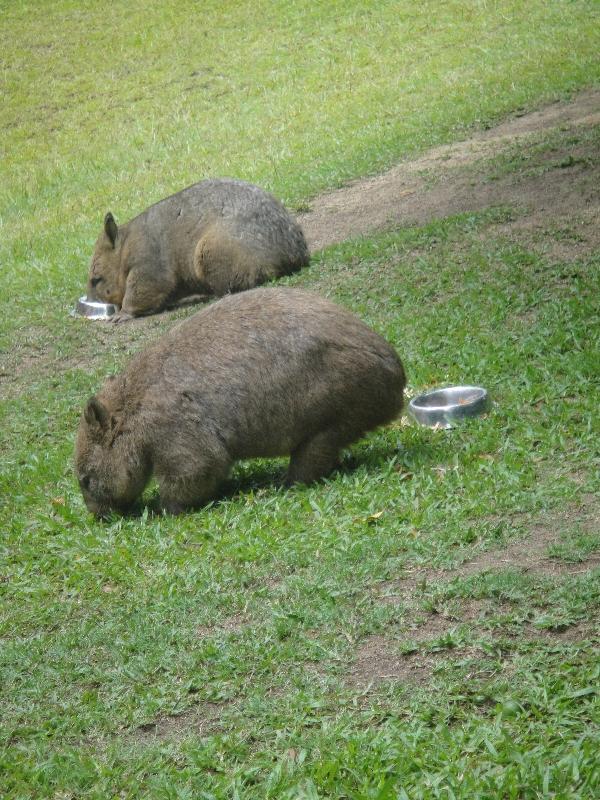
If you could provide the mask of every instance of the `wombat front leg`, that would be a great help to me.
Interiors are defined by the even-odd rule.
[[[183,477],[163,476],[157,476],[160,490],[160,505],[167,513],[176,515],[192,509],[200,507],[213,499],[221,482],[226,476],[228,470],[218,470],[207,476],[206,472],[196,475],[187,475]]]
[[[128,321],[134,318],[134,315],[125,312],[121,310],[110,317],[108,321],[109,321],[113,324],[117,324]]]
[[[116,323],[127,321],[135,317],[157,312],[163,309],[166,305],[175,288],[175,280],[170,280],[166,275],[156,279],[151,275],[134,268],[130,272],[127,278],[121,310],[110,319]]]
[[[254,287],[275,276],[276,271],[267,258],[253,251],[249,246],[233,236],[224,225],[215,224],[208,229],[197,243],[194,254],[194,267],[197,278],[201,285],[207,287],[218,297],[229,293],[243,291]]]
[[[303,443],[292,452],[286,478],[286,484],[301,483],[307,484],[329,475],[339,463],[339,456],[340,450],[347,441],[347,437],[341,436],[338,430],[328,430],[320,433]]]

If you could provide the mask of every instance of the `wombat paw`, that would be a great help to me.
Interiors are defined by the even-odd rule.
[[[114,324],[118,324],[132,320],[134,317],[133,315],[123,311],[119,311],[109,318],[109,321]]]
[[[183,503],[173,499],[161,499],[160,505],[164,514],[171,515],[178,515],[183,513],[190,509],[189,507]]]

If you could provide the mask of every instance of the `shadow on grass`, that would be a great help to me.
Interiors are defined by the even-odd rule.
[[[310,485],[316,485],[333,479],[337,476],[349,475],[361,469],[373,476],[379,473],[387,474],[391,469],[400,472],[412,472],[433,462],[440,463],[448,459],[447,445],[446,441],[430,441],[423,439],[402,447],[384,442],[375,442],[356,447],[356,451],[352,452],[346,451],[338,468],[327,477]],[[183,513],[190,513],[210,507],[217,507],[222,503],[234,501],[245,496],[271,490],[287,492],[295,492],[300,485],[285,485],[288,458],[262,460],[256,459],[237,463],[234,467],[232,475],[222,483],[216,496],[205,505],[192,508]],[[155,486],[145,498],[130,509],[126,517],[139,517],[146,511],[153,516],[163,516],[163,511],[161,505],[158,487]]]

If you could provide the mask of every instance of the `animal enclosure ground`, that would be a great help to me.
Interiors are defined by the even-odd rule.
[[[3,592],[4,783],[8,795],[102,797],[121,790],[126,796],[175,797],[174,787],[189,787],[208,796],[385,796],[384,789],[436,796],[541,796],[547,787],[561,797],[592,797],[598,792],[598,661],[600,638],[598,458],[598,248],[599,124],[592,107],[575,114],[577,104],[599,100],[590,92],[566,107],[554,126],[552,109],[515,141],[487,133],[483,150],[465,143],[399,166],[396,171],[419,181],[417,222],[331,247],[316,256],[309,270],[284,282],[318,290],[349,306],[395,343],[407,366],[411,393],[429,385],[466,380],[487,385],[495,402],[490,416],[449,432],[420,429],[403,419],[354,448],[352,462],[323,484],[283,491],[281,462],[248,462],[236,468],[223,498],[202,512],[173,519],[152,514],[100,525],[88,519],[70,471],[71,441],[82,399],[96,382],[88,366],[101,373],[194,309],[187,308],[117,327],[69,319],[62,345],[50,344],[40,328],[27,329],[5,356],[5,411],[19,437],[2,479],[17,489],[5,494]],[[309,237],[335,236],[330,198],[316,198],[303,220]],[[357,227],[365,224],[361,208],[342,212]],[[476,158],[444,159],[449,152],[474,153]]]
[[[3,100],[0,133],[0,795],[11,800],[307,798],[594,798],[600,795],[599,366],[599,36],[598,4],[589,0],[476,3],[281,3],[203,4],[200,21],[185,3],[98,3],[4,4],[0,32]],[[219,500],[195,514],[158,517],[152,486],[142,515],[99,523],[87,515],[72,470],[74,434],[85,399],[136,351],[196,309],[187,307],[117,327],[67,317],[76,297],[83,293],[89,256],[106,210],[125,220],[157,200],[209,175],[241,177],[265,186],[299,212],[316,254],[308,270],[282,283],[316,290],[351,308],[393,343],[408,368],[409,391],[467,380],[486,385],[494,401],[490,415],[450,432],[416,428],[405,416],[352,448],[339,472],[316,486],[282,489],[283,460],[238,464]]]

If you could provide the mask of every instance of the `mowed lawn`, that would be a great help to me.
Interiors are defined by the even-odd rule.
[[[394,344],[406,365],[410,394],[432,385],[470,381],[487,386],[494,401],[489,415],[449,432],[418,428],[405,416],[351,448],[340,471],[316,486],[282,489],[283,459],[238,464],[218,501],[177,519],[158,515],[152,486],[143,516],[98,523],[86,513],[71,467],[74,435],[84,401],[134,351],[195,310],[188,308],[116,328],[72,319],[67,313],[84,288],[87,263],[105,211],[124,221],[158,199],[208,175],[231,175],[262,184],[299,211],[319,192],[549,101],[599,83],[600,17],[596,2],[397,3],[137,3],[2,3],[0,13],[2,111],[0,123],[0,796],[8,798],[465,798],[593,798],[600,795],[599,359],[600,253],[579,246],[576,219],[549,220],[540,242],[508,235],[527,210],[503,205],[343,243],[315,255],[309,268],[282,283],[317,290],[355,311]],[[598,169],[598,125],[577,140],[538,140],[533,158],[483,162],[474,180],[492,181],[510,172],[570,168],[549,158],[560,147],[582,148],[581,168]]]

